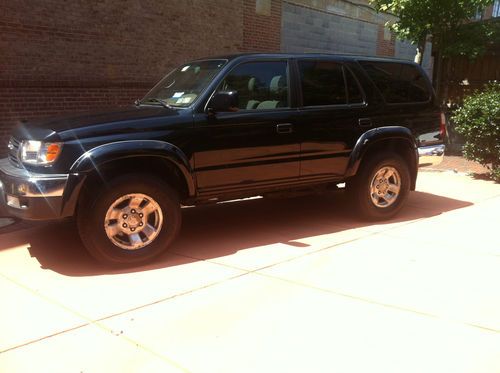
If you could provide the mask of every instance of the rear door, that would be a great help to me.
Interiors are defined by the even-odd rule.
[[[300,178],[304,180],[311,179],[317,180],[341,178],[345,173],[351,152],[359,136],[373,125],[367,114],[365,96],[357,79],[349,68],[342,63],[329,59],[317,59],[309,58],[298,61],[297,66],[301,90],[300,123],[299,127],[301,146]]]
[[[226,192],[242,191],[246,189],[265,188],[271,185],[284,184],[299,180],[299,166],[300,146],[296,129],[297,110],[291,108],[289,62],[286,58],[271,60],[244,62],[238,65],[227,74],[217,89],[222,91],[237,90],[239,98],[239,106],[230,112],[220,112],[211,117],[205,113],[195,115],[195,121],[199,130],[200,140],[195,153],[195,170],[198,188],[201,194],[220,194]]]
[[[359,63],[368,76],[375,84],[386,104],[386,109],[379,119],[380,125],[389,126],[404,126],[411,129],[420,146],[433,145],[444,142],[443,134],[440,133],[440,110],[433,102],[432,87],[423,70],[415,64],[408,62],[378,61],[364,60]]]

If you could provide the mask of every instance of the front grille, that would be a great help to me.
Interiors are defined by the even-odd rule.
[[[16,139],[13,137],[11,137],[8,144],[9,151],[8,156],[9,159],[12,164],[17,167],[20,167],[20,162],[18,156],[20,141]]]

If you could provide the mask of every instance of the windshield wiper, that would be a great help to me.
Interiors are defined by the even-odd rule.
[[[162,100],[158,98],[149,98],[145,101],[157,102],[160,103],[163,107],[171,109],[175,108],[173,106],[168,104]],[[139,105],[143,104],[142,100],[137,99],[135,102],[136,107],[137,106],[141,106]]]

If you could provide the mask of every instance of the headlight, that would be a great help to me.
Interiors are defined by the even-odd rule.
[[[21,161],[24,163],[39,165],[47,165],[55,162],[59,155],[61,151],[62,147],[62,143],[45,143],[40,141],[26,140],[21,143],[20,155]]]

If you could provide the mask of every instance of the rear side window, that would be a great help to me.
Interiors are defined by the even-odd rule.
[[[344,68],[344,70],[346,81],[347,90],[348,98],[348,103],[351,104],[360,104],[364,102],[364,100],[363,95],[359,86],[356,80],[352,74],[348,69]]]
[[[375,84],[382,94],[387,103],[406,103],[425,102],[429,100],[431,96],[427,83],[427,79],[422,74],[416,67],[410,64],[387,62],[360,61],[361,65]]]
[[[299,66],[304,106],[315,106],[332,105],[347,104],[347,96],[342,65],[332,61],[308,60],[299,61]]]

